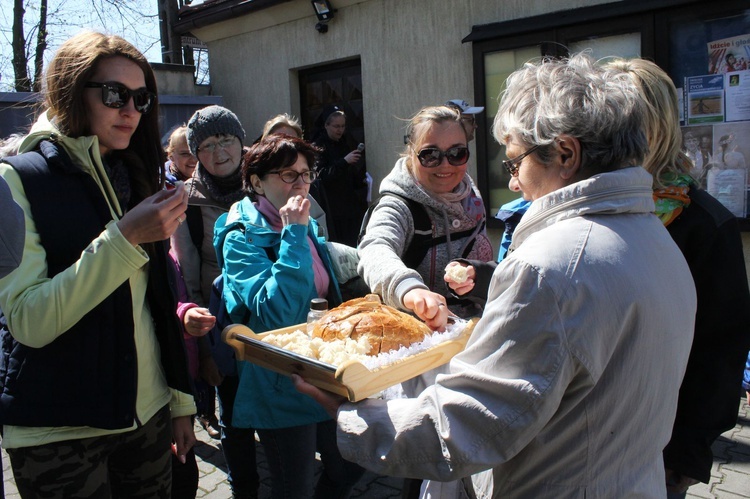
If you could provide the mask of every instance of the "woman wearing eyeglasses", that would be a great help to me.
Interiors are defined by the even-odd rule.
[[[326,106],[316,121],[319,129],[311,141],[322,151],[318,157],[319,185],[318,192],[313,192],[326,213],[330,240],[355,247],[362,219],[367,209],[367,195],[366,168],[363,157],[363,150],[358,148],[352,137],[346,133],[346,114],[337,106]]]
[[[250,194],[216,221],[214,243],[224,277],[224,301],[233,321],[247,325],[257,333],[306,322],[311,298],[327,298],[330,307],[339,305],[341,298],[324,240],[318,237],[318,224],[309,216],[310,202],[306,198],[311,184],[318,176],[314,169],[316,149],[301,139],[284,135],[273,135],[249,148],[243,165],[242,176]],[[362,468],[342,459],[335,442],[335,423],[312,399],[295,391],[289,378],[247,362],[239,362],[240,382],[234,405],[233,422],[234,426],[255,428],[264,447],[272,479],[272,497],[277,498],[303,498],[314,497],[346,497],[363,472]],[[316,450],[320,453],[324,468],[316,485],[314,481]]]
[[[201,376],[209,385],[217,387],[216,391],[219,402],[222,450],[228,466],[228,481],[235,497],[255,497],[260,483],[256,464],[255,435],[253,428],[235,428],[232,423],[232,408],[239,378],[232,373],[221,373],[212,358],[210,344],[205,336],[215,324],[215,318],[208,311],[213,281],[222,273],[212,243],[214,224],[219,216],[227,212],[231,205],[244,197],[241,170],[245,132],[237,116],[230,109],[213,104],[196,111],[187,123],[187,140],[190,151],[199,159],[193,175],[185,184],[188,195],[188,206],[185,223],[173,235],[171,242],[182,271],[190,302],[200,305],[190,310],[193,326],[188,332],[201,336],[198,341],[201,359]],[[208,402],[208,413],[197,415],[206,430],[217,425],[212,403]]]
[[[8,450],[16,484],[22,497],[127,496],[169,497],[171,482],[171,442],[182,460],[195,441],[190,415],[195,412],[182,338],[174,312],[176,306],[169,284],[166,240],[184,220],[187,198],[183,185],[165,191],[163,172],[164,156],[159,140],[156,83],[150,64],[138,50],[120,37],[86,31],[61,44],[46,72],[46,108],[20,145],[19,156],[4,158],[0,171],[25,214],[25,246],[20,267],[0,282],[0,308],[4,311],[0,368],[0,419],[3,425],[3,447]]]
[[[493,126],[493,135],[515,160],[517,185],[532,204],[515,230],[510,252],[493,275],[487,305],[464,350],[451,360],[448,372],[415,398],[350,404],[294,379],[301,389],[320,400],[337,418],[339,447],[343,455],[377,473],[419,476],[439,481],[470,477],[477,497],[564,498],[597,497],[665,498],[662,452],[670,438],[680,383],[687,363],[696,309],[696,291],[687,263],[655,214],[651,175],[638,165],[648,151],[642,97],[624,75],[600,69],[589,55],[577,54],[568,59],[542,59],[527,63],[509,76]]]

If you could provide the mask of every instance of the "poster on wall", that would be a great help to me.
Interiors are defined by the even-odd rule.
[[[713,127],[710,125],[701,125],[695,126],[681,127],[683,140],[683,148],[693,165],[690,174],[702,188],[706,189],[706,175],[713,160]]]
[[[728,72],[746,70],[750,69],[750,34],[737,36],[708,42],[708,72],[711,74],[724,74]]]
[[[728,72],[725,76],[725,120],[728,122],[750,120],[750,71],[740,71],[738,72]]]
[[[739,122],[717,125],[713,126],[713,149],[712,160],[706,178],[707,191],[720,201],[734,214],[739,217],[744,217],[748,212],[747,204],[748,183],[748,159],[750,159],[750,122]]]
[[[686,91],[685,102],[686,108],[685,113],[687,117],[687,124],[719,123],[724,121],[724,75],[703,75],[701,76],[691,76],[686,78],[685,87]]]

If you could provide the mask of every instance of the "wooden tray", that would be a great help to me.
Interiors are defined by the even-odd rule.
[[[240,324],[234,324],[226,327],[222,334],[223,340],[235,350],[237,359],[244,360],[286,375],[299,374],[308,382],[320,388],[346,397],[352,402],[359,401],[383,390],[448,362],[451,358],[464,349],[478,319],[467,321],[466,326],[457,338],[443,342],[414,355],[400,359],[391,364],[372,370],[356,360],[349,360],[337,367],[260,341],[267,334],[290,333],[296,330],[305,330],[305,323],[256,335],[250,328]]]

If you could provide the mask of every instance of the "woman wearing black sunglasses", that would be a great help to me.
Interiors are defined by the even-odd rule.
[[[493,251],[485,229],[486,214],[480,194],[466,170],[470,154],[460,113],[448,106],[422,108],[411,120],[407,129],[408,146],[380,187],[381,197],[368,222],[366,232],[359,246],[360,261],[358,271],[372,291],[381,295],[386,304],[413,312],[435,330],[444,330],[450,313],[466,318],[480,314],[482,309],[470,301],[454,299],[444,281],[445,267],[452,259],[459,258],[486,261],[493,260]],[[430,220],[432,237],[422,259],[410,268],[404,261],[411,252],[415,231],[425,229],[416,227],[414,213],[409,204],[419,206]],[[402,383],[405,393],[413,397],[431,383],[437,374],[444,371],[444,366]],[[415,497],[419,491],[420,480],[407,480],[404,487],[404,496]]]
[[[159,140],[156,86],[153,71],[141,52],[121,38],[87,31],[63,43],[50,63],[46,76],[46,108],[20,146],[20,155],[4,159],[0,171],[25,214],[26,242],[20,267],[0,283],[0,307],[3,311],[0,412],[3,429],[3,446],[8,450],[17,487],[22,497],[99,495],[169,497],[172,440],[182,461],[195,441],[190,415],[195,412],[183,344],[174,311],[176,307],[169,285],[165,241],[183,221],[188,198],[182,185],[164,191],[163,154]]]
[[[449,310],[463,316],[475,315],[480,311],[470,303],[447,303],[451,296],[444,284],[443,276],[446,263],[455,258],[462,257],[488,261],[493,257],[491,244],[486,235],[484,206],[478,190],[466,171],[469,158],[466,134],[462,126],[460,114],[451,108],[441,106],[423,108],[411,120],[408,126],[408,145],[392,171],[381,183],[380,190],[381,197],[368,222],[366,233],[359,245],[360,260],[359,271],[373,292],[380,294],[388,305],[412,311],[434,329],[441,330],[445,327]],[[418,203],[427,214],[431,222],[433,240],[422,261],[412,268],[407,268],[402,259],[413,238],[415,229],[414,217],[407,200]]]

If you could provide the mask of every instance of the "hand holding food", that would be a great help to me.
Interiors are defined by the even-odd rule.
[[[135,245],[169,239],[172,234],[176,231],[177,227],[185,221],[185,212],[187,208],[188,194],[182,182],[176,184],[174,189],[159,191],[144,200],[128,211],[116,224],[123,235],[131,244]]]
[[[446,266],[444,280],[453,291],[459,296],[467,294],[473,289],[475,284],[474,280],[476,275],[474,267],[470,265],[465,265],[459,262],[453,261]]]

